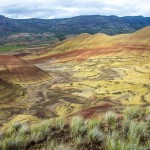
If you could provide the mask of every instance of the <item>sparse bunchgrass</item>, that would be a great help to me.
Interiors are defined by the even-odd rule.
[[[134,143],[131,142],[126,144],[125,142],[125,147],[126,149],[124,150],[147,150],[149,149],[144,146],[139,145],[139,143],[138,142]]]
[[[129,125],[128,138],[129,141],[135,142],[135,143],[140,141],[141,136],[145,136],[143,135],[146,134],[147,128],[147,124],[143,122],[141,122],[131,121]]]
[[[96,119],[89,119],[85,121],[85,126],[87,126],[87,130],[89,130],[99,126],[101,123],[100,119],[98,118],[94,118]]]
[[[0,149],[5,150],[16,150],[20,149],[25,148],[31,144],[34,145],[33,146],[42,142],[43,143],[42,148],[46,150],[73,150],[82,149],[86,146],[92,149],[103,148],[106,150],[148,150],[149,144],[148,139],[149,141],[148,123],[147,121],[143,122],[141,117],[137,119],[130,119],[126,117],[122,120],[117,121],[119,128],[113,128],[116,122],[116,114],[110,111],[105,114],[102,126],[101,125],[102,121],[98,118],[91,119],[85,120],[80,116],[74,116],[70,122],[70,126],[66,125],[64,129],[65,122],[64,118],[59,117],[59,118],[45,120],[39,122],[35,124],[19,123],[14,124],[14,123],[7,127],[6,134],[2,132],[2,137],[0,141]]]
[[[69,144],[58,143],[57,141],[53,139],[49,139],[46,144],[45,150],[75,150],[69,146]]]
[[[44,139],[47,135],[48,137],[48,133],[49,134],[51,130],[51,125],[50,127],[51,123],[50,125],[49,121],[45,120],[47,121],[44,121],[38,124],[31,126],[31,140],[35,141],[36,142],[37,142]]]
[[[31,138],[30,136],[31,141],[35,141],[33,142],[37,143],[42,140],[44,140],[45,136],[42,132],[36,132],[38,133],[33,132],[32,134],[31,132]]]
[[[87,131],[87,138],[88,142],[92,142],[100,140],[102,140],[104,136],[102,131],[99,129],[97,128],[99,127],[95,127]]]
[[[54,150],[55,146],[56,148],[57,142],[55,140],[49,139],[46,143],[46,150]]]
[[[54,149],[55,150],[76,150],[70,146],[66,144],[59,144],[61,145],[57,145]]]
[[[105,123],[106,123],[111,126],[114,126],[116,121],[116,114],[111,111],[108,111],[105,115],[105,119],[104,117]]]
[[[150,141],[149,139],[146,143],[146,147],[150,147]]]
[[[6,138],[7,137],[11,137],[11,135],[18,131],[23,125],[23,123],[15,123],[11,125],[10,125],[7,129],[5,133]]]
[[[65,123],[64,122],[64,118],[63,117],[59,117],[55,119],[54,122],[54,126],[59,130],[63,130]]]
[[[119,136],[118,132],[114,131],[109,135],[107,136],[106,141],[106,149],[109,150],[125,150],[124,147],[124,143],[123,142],[119,140]]]
[[[114,137],[112,136],[108,136],[106,140],[106,146],[107,150],[129,150],[125,148],[125,143],[118,139],[114,139]]]
[[[123,123],[122,121],[123,132],[123,136],[125,136],[126,137],[129,129],[130,123],[131,120],[124,118]]]
[[[22,145],[23,145],[24,141],[25,140],[21,137],[13,137],[9,138],[5,138],[3,141],[2,150],[19,150]]]
[[[12,124],[12,126],[16,131],[20,129],[22,127],[23,123],[19,122]]]
[[[112,135],[107,136],[106,143],[106,149],[109,150],[148,150],[147,148],[140,145],[139,146],[139,142],[137,141],[128,141],[126,140],[122,141],[121,138],[123,136],[118,136],[120,135],[116,132],[113,132]]]
[[[5,137],[11,137],[12,133],[13,134],[15,130],[12,125],[11,127],[10,125],[9,129],[8,127],[5,133]]]
[[[30,133],[30,129],[28,125],[27,124],[23,124],[20,128],[18,132],[19,135],[22,135]]]
[[[11,137],[13,138],[15,143],[16,143],[16,147],[19,148],[26,146],[27,143],[29,139],[28,138],[28,137],[22,134],[23,135],[19,135],[15,137]]]
[[[9,150],[11,148],[14,149],[14,144],[11,138],[6,138],[3,140],[2,150]],[[13,146],[12,146],[13,145]],[[13,148],[12,148],[13,147]]]
[[[76,117],[73,117],[70,123],[70,127],[71,133],[73,136],[77,136],[79,132],[82,132],[83,131],[84,123],[83,117],[79,116],[74,116]]]
[[[0,149],[2,150],[3,145],[3,141],[1,139],[0,144]]]
[[[81,146],[79,145],[82,145],[84,142],[85,144],[86,138],[80,135],[78,137],[77,135],[74,139],[74,142],[77,148]]]
[[[140,107],[134,106],[136,107],[127,107],[127,108],[123,110],[123,115],[124,113],[125,118],[129,119],[133,119],[137,117],[140,117],[143,113],[143,112]]]

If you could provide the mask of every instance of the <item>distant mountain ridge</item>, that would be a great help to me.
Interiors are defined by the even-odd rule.
[[[104,33],[109,35],[113,35],[125,33],[129,33],[134,32],[146,26],[150,26],[150,17],[136,16],[128,16],[124,17],[110,16],[91,15],[87,16],[79,16],[70,18],[60,19],[34,19],[36,18],[30,19],[12,19],[2,16],[0,16],[0,35],[1,39],[0,40],[1,44],[10,39],[3,39],[2,41],[2,38],[10,36],[10,35],[24,33],[36,34],[51,33],[49,34],[54,36],[52,36],[53,40],[55,36],[56,39],[62,40],[64,39],[69,35],[77,35],[83,33],[87,33],[94,34],[100,32],[100,33]],[[30,42],[31,40],[32,42],[32,34],[31,36],[23,39],[23,40],[27,40],[31,38]],[[36,37],[34,34],[34,37],[39,38],[39,39],[44,36],[42,35]],[[51,36],[48,36],[46,40],[50,39],[51,41]],[[46,39],[42,39],[43,41]]]

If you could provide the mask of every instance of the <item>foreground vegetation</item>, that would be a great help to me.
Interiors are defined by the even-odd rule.
[[[11,124],[6,128],[4,132],[1,131],[0,140],[0,149],[4,150],[31,149],[59,150],[134,150],[147,150],[150,146],[150,141],[149,136],[150,128],[148,120],[145,119],[147,115],[145,111],[138,107],[131,107],[123,110],[123,115],[118,115],[112,111],[108,111],[102,118],[98,117],[89,119],[85,119],[80,116],[73,116],[70,120],[62,118],[57,118],[41,121],[37,123],[31,124],[24,122],[16,122]]]

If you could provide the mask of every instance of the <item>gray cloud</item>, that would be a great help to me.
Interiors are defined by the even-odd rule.
[[[137,15],[150,16],[150,1],[148,0],[96,0],[73,0],[69,1],[65,0],[25,0],[26,1],[20,0],[15,1],[13,0],[1,0],[0,5],[0,14],[8,17],[15,18],[62,18],[75,16],[82,15],[110,15],[127,16],[132,15],[130,16]]]

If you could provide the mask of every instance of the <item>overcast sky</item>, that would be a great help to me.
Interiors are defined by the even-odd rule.
[[[0,0],[0,15],[3,15],[12,18],[50,18],[48,19],[55,18],[63,18],[81,15],[107,15],[128,16],[137,16],[141,15],[146,16],[150,16],[150,0]]]

